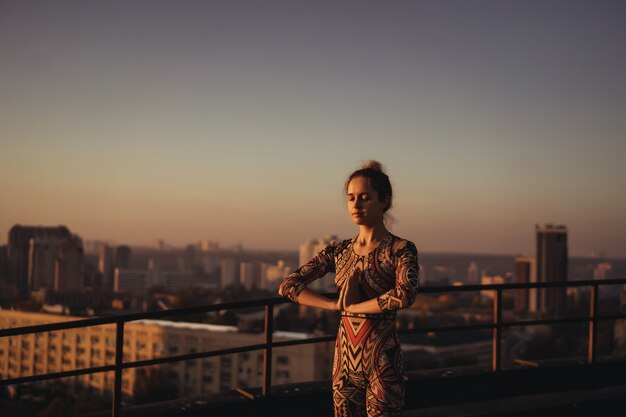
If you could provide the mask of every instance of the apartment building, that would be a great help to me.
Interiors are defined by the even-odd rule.
[[[21,336],[0,338],[0,378],[9,378],[115,364],[115,325],[102,325],[85,328],[40,333]],[[192,353],[263,343],[264,334],[239,332],[238,327],[195,323],[175,322],[160,320],[142,320],[125,324],[123,353],[125,362]],[[225,391],[239,387],[257,387],[263,384],[263,350],[254,351],[162,365],[158,367],[170,385],[177,387],[180,396],[200,395]],[[309,344],[273,349],[272,378],[274,384],[330,379],[332,359],[332,347],[327,344]],[[0,309],[0,328],[19,327],[77,320],[81,318]],[[112,372],[101,372],[76,377],[68,384],[80,384],[101,393],[111,392],[114,376]],[[124,395],[133,396],[137,386],[137,379],[144,375],[149,375],[153,367],[125,369],[123,376],[122,387]],[[307,338],[307,334],[288,332],[275,332],[274,341]]]

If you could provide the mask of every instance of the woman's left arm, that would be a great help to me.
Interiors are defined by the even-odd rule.
[[[395,256],[395,262],[396,280],[395,287],[376,298],[350,305],[344,305],[344,310],[353,313],[378,313],[397,310],[406,308],[413,304],[417,295],[419,270],[417,249],[413,243],[407,240],[403,240],[398,243],[398,247],[394,248]],[[345,298],[349,299],[350,292],[355,291],[356,280],[351,280],[348,284],[350,286],[346,292]]]

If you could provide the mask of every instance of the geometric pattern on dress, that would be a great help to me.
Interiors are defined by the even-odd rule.
[[[279,293],[295,302],[302,289],[329,272],[336,272],[335,281],[339,292],[348,279],[357,279],[360,297],[364,300],[376,298],[381,314],[356,314],[343,312],[335,344],[332,378],[335,417],[398,416],[404,403],[405,389],[403,375],[403,358],[398,336],[395,327],[395,316],[396,310],[408,307],[414,302],[418,287],[419,266],[417,250],[412,242],[390,234],[380,242],[379,246],[366,255],[358,255],[354,250],[355,237],[329,245],[310,261],[285,278],[279,289]]]

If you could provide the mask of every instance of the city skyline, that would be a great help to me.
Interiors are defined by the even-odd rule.
[[[261,5],[236,2],[186,3],[150,2],[86,4],[68,1],[46,4],[0,3],[0,92],[0,244],[5,244],[12,225],[66,225],[83,238],[144,246],[162,238],[176,247],[206,239],[258,249],[295,250],[306,238],[333,234],[345,239],[359,233],[347,215],[341,189],[346,177],[366,159],[381,160],[395,185],[394,233],[414,241],[419,251],[506,254],[532,253],[534,224],[567,224],[571,256],[585,256],[602,250],[610,257],[626,258],[626,195],[626,174],[621,160],[626,153],[626,103],[625,4],[616,1],[470,2],[329,3],[272,2]]]

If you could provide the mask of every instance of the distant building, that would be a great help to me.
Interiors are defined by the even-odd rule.
[[[300,245],[299,250],[299,266],[303,265],[309,261],[315,256],[314,249],[317,243],[317,241],[309,239]]]
[[[326,235],[323,239],[315,240],[310,239],[301,244],[299,250],[299,267],[305,264],[315,257],[320,252],[330,244],[338,241],[337,235]],[[334,273],[329,273],[317,280],[310,285],[311,288],[320,290],[333,288]]]
[[[114,258],[115,262],[115,268],[129,268],[132,252],[130,246],[124,245],[119,245],[115,247],[115,254]]]
[[[237,265],[235,261],[231,258],[224,258],[220,263],[220,267],[221,271],[220,275],[221,279],[221,288],[240,283],[237,275]]]
[[[515,259],[515,283],[521,283],[526,284],[536,282],[536,274],[535,261],[534,257],[528,256],[520,256]],[[537,312],[537,289],[530,289],[528,290],[520,289],[514,291],[514,308],[517,313],[524,314],[531,312]]]
[[[218,250],[220,245],[216,242],[204,239],[205,240],[200,240],[199,245],[198,243],[201,252],[206,254],[207,253],[214,252]]]
[[[16,286],[20,297],[27,298],[31,291],[39,289],[29,280],[36,275],[36,279],[41,279],[46,283],[53,284],[53,273],[47,274],[43,272],[34,275],[29,273],[30,269],[31,251],[31,240],[35,239],[34,247],[36,247],[46,240],[71,241],[72,235],[67,227],[63,226],[53,227],[15,225],[9,230],[7,249],[8,277],[8,283]],[[43,254],[34,253],[35,259],[44,263]],[[51,261],[47,264],[53,269]]]
[[[80,238],[74,235],[71,239],[63,242],[59,247],[57,257],[55,264],[54,283],[53,288],[57,291],[78,291],[84,288],[84,252]]]
[[[249,290],[254,288],[258,289],[261,288],[261,265],[257,262],[240,262],[240,282],[245,288]]]
[[[455,280],[456,276],[457,276],[456,271],[454,267],[441,265],[437,265],[432,267],[430,273],[430,279],[437,281],[449,282]]]
[[[102,285],[103,289],[107,290],[111,290],[113,287],[113,282],[115,266],[114,250],[112,246],[106,245],[102,245],[100,249],[98,261],[98,270],[102,276]]]
[[[593,271],[593,279],[596,280],[606,279],[610,279],[614,278],[613,269],[613,265],[609,262],[602,262],[597,264]]]
[[[156,239],[155,242],[155,249],[160,252],[164,252],[167,248],[167,245],[164,239]]]
[[[59,249],[63,241],[62,239],[55,237],[34,237],[30,239],[29,245],[28,282],[31,291],[42,288],[53,289],[54,285],[55,266]]]
[[[283,261],[279,260],[276,265],[266,264],[262,264],[262,282],[263,288],[270,290],[277,290],[280,285],[286,276],[292,272],[292,268]]]
[[[476,284],[480,282],[480,275],[478,265],[474,262],[472,261],[469,266],[467,272],[467,283],[470,284]]]
[[[0,283],[7,283],[8,281],[8,249],[6,245],[0,245]]]
[[[555,226],[551,224],[543,226],[535,225],[536,247],[536,274],[537,282],[563,282],[568,280],[568,251],[567,238],[568,232],[566,227],[561,225]],[[566,309],[566,288],[551,288],[538,291],[538,309],[541,313],[549,315],[559,315],[564,313]]]
[[[108,365],[114,362],[116,329],[114,324],[84,328],[38,333],[21,336],[0,338],[0,378],[12,378]],[[259,339],[259,333],[241,333],[236,327],[228,326],[155,320],[141,320],[126,323],[124,334],[124,352],[125,362],[257,344]],[[182,396],[195,396],[226,391],[239,387],[260,387],[263,381],[263,352],[257,351],[226,355],[162,365],[164,379]],[[272,382],[278,384],[330,379],[330,365],[332,361],[331,344],[312,343],[295,346],[284,349],[275,349],[272,359]],[[7,310],[0,310],[0,328],[16,327],[72,321],[81,317],[62,316]],[[103,393],[110,393],[114,384],[111,372],[101,372],[68,379],[70,384],[82,385]],[[123,374],[122,389],[124,396],[133,397],[139,378],[150,378],[149,368],[128,368]],[[278,331],[274,333],[274,341],[306,339],[308,334]]]
[[[505,278],[501,275],[490,276],[488,275],[483,275],[481,278],[481,285],[501,284],[505,284]],[[495,295],[495,290],[481,290],[481,298],[493,299]]]
[[[139,296],[145,295],[150,283],[150,278],[151,272],[148,270],[133,270],[122,268],[116,268],[114,274],[114,292],[128,292],[134,295]]]
[[[198,275],[191,271],[159,271],[156,279],[160,284],[161,282],[168,291],[175,291],[189,287],[195,286],[196,287],[208,287],[213,285],[202,278],[204,277]]]

